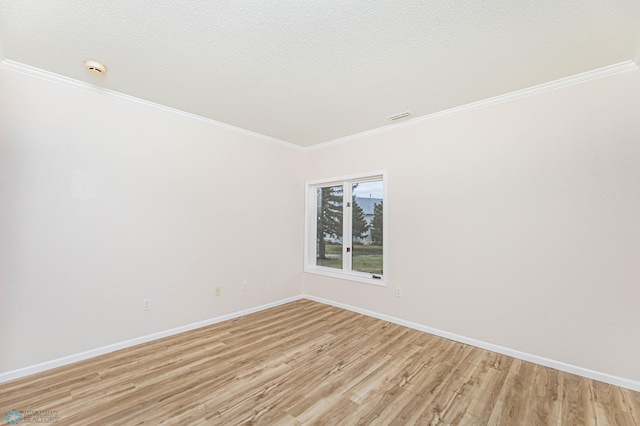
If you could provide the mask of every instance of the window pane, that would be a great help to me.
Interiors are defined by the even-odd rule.
[[[383,181],[378,181],[354,183],[352,189],[353,197],[352,220],[352,270],[356,271],[383,275],[383,259],[382,234],[383,215],[382,211],[383,201]]]
[[[317,188],[317,208],[316,265],[321,266],[342,269],[343,246],[342,244],[343,222],[343,185]]]

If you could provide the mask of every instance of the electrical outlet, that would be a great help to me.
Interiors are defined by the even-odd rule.
[[[143,310],[146,311],[150,310],[150,299],[143,299]]]
[[[221,287],[216,287],[215,292],[215,296],[221,296]]]
[[[242,289],[243,291],[247,291],[248,289],[248,285],[247,281],[243,281],[242,284]]]
[[[400,297],[401,295],[401,288],[397,287],[396,288],[395,292],[396,296],[396,297]]]

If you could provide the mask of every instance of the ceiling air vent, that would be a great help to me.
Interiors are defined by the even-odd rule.
[[[412,116],[412,113],[408,111],[404,112],[388,117],[389,120],[394,121],[400,120],[408,117]]]

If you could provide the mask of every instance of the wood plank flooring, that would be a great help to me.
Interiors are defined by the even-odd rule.
[[[60,425],[151,425],[166,424],[189,425],[414,425],[640,425],[640,393],[587,379],[480,349],[305,299],[240,318],[112,353],[0,385],[0,415],[11,409],[57,411]]]

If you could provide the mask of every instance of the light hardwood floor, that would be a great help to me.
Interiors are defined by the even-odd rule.
[[[640,393],[598,382],[494,353],[358,314],[307,300],[301,300],[240,318],[123,350],[0,385],[0,407],[2,416],[10,409],[57,411],[61,425],[135,425],[139,424],[218,425],[254,424],[277,425],[321,424],[330,425],[560,425],[640,425]]]

